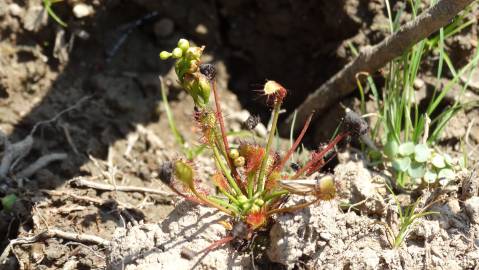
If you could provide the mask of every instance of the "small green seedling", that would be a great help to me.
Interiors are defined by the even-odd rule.
[[[13,206],[17,199],[16,195],[14,194],[10,194],[8,195],[7,195],[1,199],[2,206],[4,211],[9,212],[12,210]]]
[[[200,180],[197,174],[194,159],[180,158],[163,164],[159,177],[175,192],[188,200],[215,208],[231,217],[231,235],[212,244],[208,251],[235,239],[251,239],[253,233],[259,228],[265,226],[274,214],[294,211],[323,200],[330,200],[337,194],[333,177],[326,175],[317,180],[303,179],[321,169],[335,154],[335,145],[351,136],[359,136],[367,132],[367,125],[359,116],[346,114],[343,125],[345,129],[336,136],[325,146],[311,154],[308,161],[301,165],[293,172],[285,168],[289,160],[300,144],[311,122],[311,115],[299,135],[286,153],[282,155],[273,150],[273,145],[281,106],[287,94],[287,90],[280,84],[271,80],[266,82],[262,92],[273,112],[271,128],[265,145],[243,141],[236,147],[231,147],[222,114],[220,97],[215,80],[216,71],[214,65],[201,63],[201,56],[205,47],[190,46],[187,40],[181,39],[171,52],[164,51],[160,53],[160,58],[164,60],[171,58],[176,59],[175,70],[180,84],[192,98],[195,104],[193,118],[201,133],[199,144],[208,149],[216,166],[216,172],[210,176],[210,180],[217,188],[222,195],[210,194],[199,186]],[[314,200],[289,207],[282,207],[286,195],[294,193],[315,196]],[[214,95],[214,105],[210,104],[210,93]]]
[[[387,186],[393,197],[397,207],[397,213],[399,217],[398,231],[394,231],[391,226],[385,223],[381,222],[385,227],[387,234],[387,238],[392,248],[399,248],[403,244],[409,233],[412,227],[418,219],[429,215],[436,214],[440,213],[432,211],[428,211],[426,210],[436,202],[435,200],[424,207],[418,210],[418,205],[422,198],[419,198],[412,204],[403,208],[400,203],[397,197],[389,186]]]
[[[399,145],[388,144],[385,150],[386,155],[391,161],[392,166],[399,183],[413,183],[419,185],[439,185],[444,186],[455,179],[458,172],[463,169],[458,161],[451,158],[451,156],[445,153],[440,153],[430,148],[425,144],[415,144],[412,142],[407,142]]]

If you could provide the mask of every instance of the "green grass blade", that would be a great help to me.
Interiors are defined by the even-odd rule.
[[[68,26],[67,25],[61,18],[56,15],[51,6],[55,3],[61,2],[63,0],[43,0],[44,7],[47,12],[49,15],[51,17],[59,24],[64,27]]]
[[[166,88],[164,84],[163,80],[160,76],[160,82],[161,94],[163,103],[167,117],[168,123],[177,143],[182,147],[185,145],[185,140],[183,136],[178,130],[174,119],[173,114],[169,105],[168,98],[167,100]]]

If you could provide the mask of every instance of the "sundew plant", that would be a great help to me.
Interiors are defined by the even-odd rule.
[[[276,81],[266,81],[262,93],[266,98],[268,107],[272,109],[272,125],[265,145],[253,142],[241,142],[238,147],[231,147],[223,118],[219,93],[215,81],[216,72],[213,65],[201,63],[201,56],[205,47],[190,46],[190,42],[182,38],[171,52],[164,51],[159,54],[162,61],[171,58],[176,59],[175,68],[179,83],[194,101],[193,120],[200,130],[200,144],[204,145],[216,165],[216,172],[208,178],[219,190],[219,194],[210,194],[200,187],[194,159],[181,158],[167,162],[162,167],[161,178],[174,192],[188,200],[220,210],[250,233],[264,226],[272,215],[283,212],[291,212],[322,200],[331,200],[335,195],[336,189],[333,177],[328,174],[308,181],[307,177],[320,170],[335,154],[335,146],[340,142],[352,136],[358,136],[367,132],[367,124],[355,114],[347,114],[343,121],[343,130],[326,145],[311,154],[308,161],[301,165],[297,171],[287,172],[285,168],[289,160],[300,144],[311,121],[311,116],[288,151],[281,155],[272,148],[278,122],[279,113],[283,102],[287,96],[287,90]],[[314,196],[310,201],[289,207],[282,207],[285,196],[293,193]],[[210,102],[211,93],[215,102]],[[238,235],[225,238],[230,240]]]

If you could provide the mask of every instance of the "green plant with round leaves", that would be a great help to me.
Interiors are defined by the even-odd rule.
[[[400,185],[403,186],[409,183],[416,184],[425,184],[432,185],[436,184],[445,185],[450,181],[455,179],[457,172],[462,169],[458,162],[454,160],[447,154],[440,153],[430,148],[425,144],[415,144],[412,142],[407,142],[400,144],[398,144],[395,151],[384,151],[389,154],[388,157],[391,161],[391,164]]]
[[[433,157],[434,151],[427,151],[428,148],[437,145],[443,131],[453,116],[462,109],[474,106],[476,102],[458,98],[448,106],[441,106],[448,93],[455,89],[459,89],[458,95],[463,96],[470,83],[472,75],[479,66],[479,49],[476,48],[470,59],[460,70],[451,62],[449,52],[445,50],[447,41],[462,30],[474,25],[475,19],[470,19],[471,9],[469,8],[457,15],[452,22],[432,35],[405,50],[401,55],[390,62],[384,70],[384,78],[383,89],[379,89],[372,75],[367,73],[357,73],[366,77],[367,84],[363,87],[361,80],[357,80],[361,103],[362,114],[367,114],[366,109],[367,94],[371,96],[376,106],[376,113],[373,117],[370,135],[373,141],[382,146],[382,156],[377,155],[377,149],[371,147],[368,157],[372,164],[392,163],[394,169],[396,184],[403,187],[411,181],[411,175],[416,176],[424,175],[419,179],[427,179],[427,183],[434,183],[439,179],[450,179],[457,170],[441,158],[442,154]],[[430,55],[435,55],[435,79],[440,82],[449,73],[446,84],[435,84],[428,99],[420,101],[416,92],[416,83],[424,66],[429,66]],[[420,5],[420,1],[405,1],[406,4],[397,9],[391,9],[390,0],[386,0],[386,7],[391,35],[400,30],[401,16],[406,9],[412,11],[412,18],[416,18],[426,6]],[[355,55],[359,55],[359,51],[350,43],[351,50]],[[430,5],[434,5],[436,1],[430,1]],[[468,161],[461,158],[461,162]]]

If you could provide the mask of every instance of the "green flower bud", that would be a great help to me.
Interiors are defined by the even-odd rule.
[[[245,210],[247,210],[251,208],[252,206],[253,205],[249,202],[245,202],[247,203],[242,204],[242,208]]]
[[[159,54],[161,60],[165,60],[171,57],[172,55],[171,53],[166,51],[164,51],[160,52],[160,56]]]
[[[261,211],[261,209],[258,205],[254,204],[251,206],[251,207],[249,212],[252,213],[256,213]]]
[[[192,186],[193,184],[194,176],[194,172],[191,166],[185,162],[180,160],[175,163],[175,175],[177,178],[188,186]]]
[[[244,203],[248,202],[248,198],[244,195],[239,195],[241,196],[237,196],[239,197],[237,198],[240,204],[244,204]]]
[[[178,48],[179,48],[184,52],[186,52],[189,48],[190,45],[188,40],[184,39],[180,39],[178,42]]]
[[[205,76],[201,75],[199,79],[198,88],[198,96],[203,100],[204,104],[207,104],[209,101],[211,91],[211,87],[209,82],[206,78]]]
[[[239,153],[238,149],[233,148],[235,149],[230,149],[229,153],[229,157],[232,159],[234,159],[238,158],[240,154]]]
[[[175,58],[181,58],[183,54],[183,51],[179,48],[175,48],[172,52],[172,56]]]
[[[243,167],[245,164],[245,158],[242,156],[240,156],[235,159],[234,160],[234,166],[237,167]]]
[[[336,194],[336,188],[334,178],[330,175],[328,175],[318,180],[319,182],[317,193],[317,196],[322,200],[330,200],[334,198]]]
[[[256,204],[254,205],[262,206],[264,204],[264,200],[260,199],[256,199],[254,203]]]

